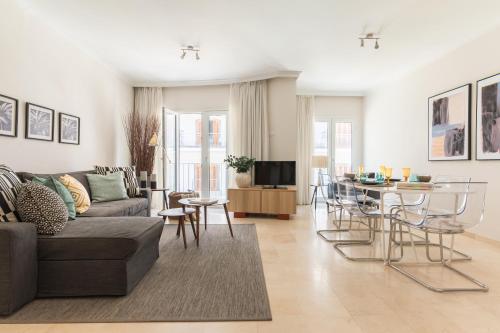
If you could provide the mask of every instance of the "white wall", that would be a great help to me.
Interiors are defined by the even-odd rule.
[[[358,165],[363,164],[363,97],[324,96],[315,96],[315,117],[318,119],[327,119],[331,118],[340,121],[348,121],[352,122],[352,164],[353,170],[357,170]]]
[[[297,133],[296,88],[296,78],[274,78],[268,80],[268,108],[269,118],[270,140],[270,160],[296,160]]]
[[[433,63],[397,81],[370,92],[365,100],[364,139],[364,163],[372,170],[376,170],[380,164],[390,165],[397,169],[396,173],[400,173],[400,168],[410,166],[415,173],[437,175],[461,175],[472,176],[474,181],[489,181],[484,225],[477,226],[474,232],[486,237],[500,240],[500,207],[497,203],[500,196],[500,161],[475,161],[475,95],[476,89],[475,84],[477,80],[500,72],[500,45],[496,41],[500,32],[500,28],[473,41],[466,44]],[[473,83],[472,96],[472,161],[448,162],[428,162],[427,153],[427,98],[467,83]]]
[[[124,149],[123,132],[121,124],[121,114],[132,107],[133,94],[131,86],[120,79],[104,65],[98,62],[71,44],[58,33],[37,18],[21,9],[14,1],[1,1],[0,39],[1,43],[0,70],[0,94],[13,97],[19,100],[18,138],[0,137],[1,158],[0,162],[8,165],[18,171],[50,172],[83,170],[91,168],[96,164],[113,164],[127,161],[126,149]],[[61,144],[57,142],[58,129],[57,120],[54,134],[55,142],[45,142],[25,139],[25,105],[27,101],[45,106],[56,110],[56,121],[58,111],[81,117],[81,142],[80,146]]]

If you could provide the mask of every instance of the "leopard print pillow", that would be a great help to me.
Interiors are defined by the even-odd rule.
[[[23,184],[17,196],[16,207],[22,221],[35,224],[38,234],[53,235],[63,230],[68,220],[68,211],[64,202],[58,194],[46,186],[32,182],[28,182]]]

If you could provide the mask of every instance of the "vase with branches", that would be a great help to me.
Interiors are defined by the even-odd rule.
[[[131,162],[136,168],[137,175],[141,171],[147,171],[150,176],[153,172],[156,149],[148,144],[152,136],[160,130],[160,121],[158,115],[155,113],[151,112],[143,114],[134,109],[124,116],[124,125],[127,142],[131,158]]]

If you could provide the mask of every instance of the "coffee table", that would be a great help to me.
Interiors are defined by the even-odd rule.
[[[204,217],[205,231],[207,228],[207,210],[208,206],[214,206],[219,205],[223,206],[231,236],[234,237],[233,233],[230,219],[228,211],[227,205],[229,201],[225,199],[220,199],[216,202],[212,203],[197,203],[195,204],[189,201],[194,198],[186,198],[178,200],[179,204],[181,204],[183,208],[188,207],[194,207],[196,216],[196,236],[197,246],[199,246],[200,231],[199,230],[200,212],[200,208],[203,207],[204,213]]]

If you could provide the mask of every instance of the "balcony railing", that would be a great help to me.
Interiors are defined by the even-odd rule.
[[[185,163],[181,162],[179,166],[179,178],[178,190],[183,191],[192,190],[198,192],[202,195],[202,172],[200,163],[191,163],[193,162]],[[211,163],[209,173],[210,197],[219,198],[226,198],[227,180],[227,173],[225,165],[222,163]]]

